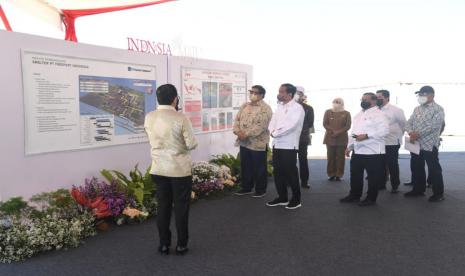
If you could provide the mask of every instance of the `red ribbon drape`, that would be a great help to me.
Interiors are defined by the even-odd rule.
[[[62,10],[62,20],[66,30],[65,35],[65,40],[77,42],[77,39],[75,27],[75,19],[82,16],[92,15],[97,14],[110,12],[123,10],[137,8],[151,5],[160,4],[167,2],[175,1],[177,0],[159,0],[145,3],[129,5],[110,7],[99,8],[91,9],[69,10]]]
[[[4,12],[0,4],[0,16],[7,31],[12,31],[11,27],[5,13]]]

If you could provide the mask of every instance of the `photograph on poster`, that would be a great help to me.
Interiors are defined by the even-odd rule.
[[[219,86],[219,107],[222,108],[232,107],[232,84],[230,83],[220,83]]]
[[[202,82],[202,107],[205,108],[217,108],[218,106],[217,101],[218,87],[218,83],[214,82]]]
[[[208,132],[210,130],[210,126],[209,115],[208,113],[203,113],[202,116],[202,129],[204,132]]]
[[[226,121],[225,114],[224,112],[220,112],[218,117],[219,119],[218,118],[219,124],[219,129],[221,130],[226,128]]]
[[[226,122],[227,128],[232,128],[233,126],[233,113],[231,112],[227,112],[227,124]]]

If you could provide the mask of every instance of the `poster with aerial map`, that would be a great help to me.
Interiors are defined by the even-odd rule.
[[[156,67],[144,65],[55,55],[26,51],[22,51],[23,81],[25,100],[26,138],[26,154],[32,154],[56,151],[81,149],[144,142],[148,141],[143,127],[145,115],[156,108]]]

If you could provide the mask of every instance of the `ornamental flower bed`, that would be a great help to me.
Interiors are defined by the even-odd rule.
[[[52,192],[35,195],[27,202],[18,197],[0,204],[0,262],[7,263],[14,261],[21,261],[41,252],[71,248],[79,246],[85,238],[95,235],[102,225],[112,223],[119,225],[127,223],[139,223],[156,214],[156,203],[155,198],[156,184],[152,182],[148,168],[143,175],[136,166],[129,173],[129,177],[118,171],[101,170],[101,174],[106,180],[100,180],[95,177],[86,180],[82,186],[73,186],[71,190],[61,189]],[[217,158],[220,165],[206,162],[193,163],[193,176],[192,199],[212,198],[224,195],[236,188],[236,177],[231,175],[231,168],[221,164],[222,160]],[[233,159],[228,155],[228,161]]]
[[[40,252],[64,249],[78,246],[82,240],[90,236],[95,235],[95,217],[87,211],[79,212],[77,205],[72,198],[68,190],[62,189],[49,193],[43,193],[32,197],[29,202],[25,202],[20,198],[13,198],[0,206],[0,262],[8,263],[14,261],[19,261],[30,257]]]
[[[236,186],[235,182],[236,178],[231,176],[230,169],[224,165],[218,166],[218,165],[206,162],[198,162],[193,164],[192,172],[193,178],[193,184],[192,189],[193,193],[193,197],[199,199],[210,197],[216,197],[221,195],[225,192],[231,191]]]

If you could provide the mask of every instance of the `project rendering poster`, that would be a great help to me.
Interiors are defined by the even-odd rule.
[[[247,81],[247,74],[244,72],[233,72],[217,70],[190,68],[184,67],[181,69],[182,79],[182,105],[184,113],[189,117],[196,133],[205,133],[219,131],[227,131],[232,129],[233,116],[239,109],[241,105],[247,101],[247,91],[246,87]]]
[[[106,146],[144,142],[148,141],[143,128],[145,114],[155,109],[156,101],[155,95],[156,85],[156,68],[151,66],[65,56],[27,51],[22,51],[22,61],[25,113],[26,154],[34,154],[59,151],[101,147]]]

